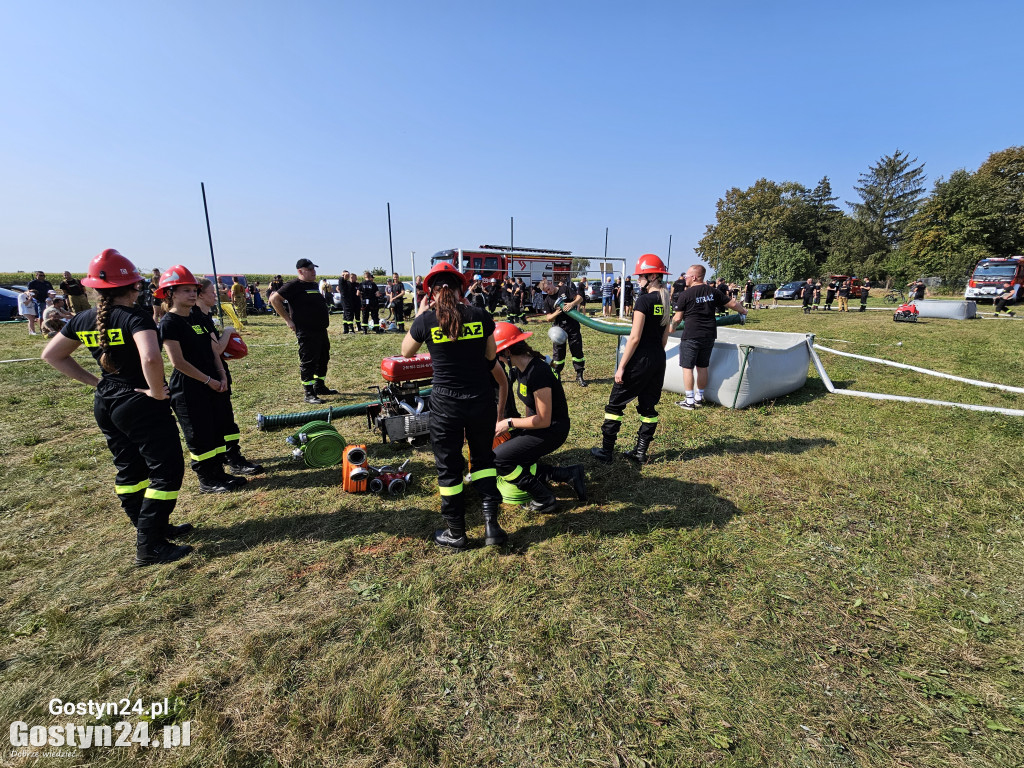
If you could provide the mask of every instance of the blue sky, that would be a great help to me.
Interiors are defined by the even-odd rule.
[[[963,166],[973,171],[992,152],[1024,142],[1018,36],[1024,25],[1024,4],[1017,2],[532,2],[174,2],[8,2],[0,6],[0,269],[83,270],[96,251],[115,246],[144,269],[178,262],[205,271],[210,261],[199,183],[205,181],[219,270],[291,273],[296,259],[308,255],[328,274],[389,264],[386,204],[390,202],[396,267],[405,275],[414,249],[420,273],[437,249],[509,242],[509,217],[515,217],[515,244],[600,257],[609,227],[609,255],[631,259],[646,251],[665,255],[672,234],[672,271],[694,261],[693,250],[727,188],[748,186],[761,177],[813,184],[827,174],[841,200],[851,200],[856,178],[881,156],[900,149],[924,162],[929,184]]]

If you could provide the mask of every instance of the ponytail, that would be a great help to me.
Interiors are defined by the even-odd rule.
[[[110,313],[114,305],[114,299],[126,294],[135,288],[132,286],[122,286],[117,288],[100,288],[96,290],[99,295],[95,329],[98,335],[98,342],[101,352],[99,361],[103,370],[112,374],[118,373],[120,369],[114,365],[110,352],[107,331],[107,325]]]
[[[434,309],[440,328],[449,339],[456,340],[460,338],[463,327],[463,318],[460,310],[462,302],[455,279],[441,276],[432,285],[432,292],[434,303]]]
[[[665,286],[662,276],[658,276],[656,289],[660,295],[661,302],[663,307],[663,314],[661,320],[661,326],[665,327],[670,325],[672,315],[670,303],[671,299],[669,287]]]

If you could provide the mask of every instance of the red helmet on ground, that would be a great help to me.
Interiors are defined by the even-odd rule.
[[[635,275],[656,274],[660,274],[664,275],[669,273],[668,269],[657,255],[653,254],[644,254],[639,258],[634,271]]]
[[[248,352],[247,346],[244,341],[236,331],[230,335],[228,344],[222,353],[222,358],[226,360],[233,360],[240,359],[246,356]]]
[[[179,264],[169,268],[162,273],[160,277],[158,288],[153,291],[153,295],[159,299],[163,299],[167,298],[167,289],[174,286],[185,285],[194,285],[198,286],[198,282],[190,270]]]
[[[89,264],[86,277],[81,281],[84,286],[95,288],[114,288],[133,284],[139,282],[143,279],[135,265],[115,249],[105,249],[92,260]]]
[[[496,350],[500,352],[512,346],[518,342],[526,339],[532,336],[533,332],[524,332],[512,323],[506,321],[502,321],[495,324],[494,338],[496,343]]]
[[[462,273],[453,265],[448,262],[440,262],[428,272],[423,281],[423,289],[428,292],[432,289],[432,284],[435,279],[442,275],[451,275],[457,279],[460,283],[463,291],[467,290],[472,281],[469,276]]]

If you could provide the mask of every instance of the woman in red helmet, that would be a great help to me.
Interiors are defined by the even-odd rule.
[[[135,265],[114,249],[106,249],[91,261],[83,285],[94,288],[99,295],[98,306],[78,313],[45,348],[41,358],[64,375],[96,388],[94,403],[94,416],[111,452],[116,470],[115,492],[136,529],[136,565],[143,566],[176,561],[191,552],[190,546],[177,546],[167,541],[192,531],[192,524],[172,525],[168,522],[175,505],[185,471],[177,427],[170,408],[156,326],[150,312],[134,308],[143,279]],[[102,368],[100,379],[86,370],[71,355],[83,343]]]
[[[497,365],[493,320],[486,310],[468,306],[463,297],[469,282],[451,263],[439,263],[424,278],[425,295],[410,330],[403,340],[402,354],[411,358],[425,342],[430,352],[433,366],[433,381],[430,399],[430,438],[435,456],[441,500],[441,513],[447,528],[434,531],[433,540],[436,544],[458,550],[467,548],[463,486],[463,442],[468,443],[473,486],[483,498],[486,545],[502,545],[508,538],[497,521],[502,500],[497,488],[492,444],[497,413],[493,382],[499,381],[499,402],[505,402],[507,381]]]
[[[160,339],[174,368],[169,387],[171,403],[182,429],[190,454],[192,468],[198,476],[200,493],[222,493],[231,491],[246,484],[245,478],[225,474],[223,466],[226,450],[225,437],[219,413],[223,395],[227,390],[227,376],[221,357],[214,354],[211,337],[203,326],[190,315],[197,301],[198,281],[184,265],[176,265],[164,271],[154,295],[163,302],[166,311],[159,325]]]
[[[657,405],[660,400],[666,367],[665,347],[670,329],[671,315],[668,290],[663,281],[669,270],[655,254],[644,254],[638,261],[634,271],[641,294],[635,302],[631,330],[614,376],[614,384],[605,410],[602,428],[602,446],[593,448],[591,452],[600,461],[610,463],[613,459],[614,447],[627,405],[636,398],[640,422],[635,449],[623,455],[642,464],[647,461],[647,453],[658,423]]]
[[[522,331],[510,322],[498,322],[495,331],[496,350],[500,361],[508,365],[511,376],[511,390],[523,404],[526,415],[499,419],[495,428],[495,436],[510,433],[511,437],[495,447],[495,464],[499,476],[531,496],[530,510],[547,514],[557,508],[557,499],[546,484],[547,480],[570,483],[581,502],[586,500],[584,466],[555,467],[540,460],[564,444],[570,430],[570,418],[563,386],[541,354],[530,347],[526,341],[533,333]]]
[[[196,304],[192,311],[192,319],[201,325],[211,340],[214,355],[220,359],[225,371],[227,387],[218,400],[216,411],[225,446],[224,463],[232,473],[240,475],[252,475],[263,471],[263,466],[247,460],[241,453],[239,427],[235,421],[231,399],[232,392],[231,387],[232,383],[229,365],[223,356],[237,331],[231,326],[224,327],[222,334],[213,322],[212,310],[219,304],[217,292],[211,280],[202,277],[198,282],[199,287]]]

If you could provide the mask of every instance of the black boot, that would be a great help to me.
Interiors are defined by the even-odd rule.
[[[432,539],[435,544],[454,550],[459,551],[465,550],[468,546],[468,539],[465,533],[465,526],[464,515],[459,516],[443,516],[444,521],[448,528],[435,530]]]
[[[625,457],[634,461],[642,465],[648,462],[647,452],[651,441],[650,437],[638,435],[634,449],[623,453]]]
[[[213,472],[199,476],[199,488],[201,493],[229,493],[246,484],[247,480],[243,477],[235,477],[227,474],[222,471],[219,473]]]
[[[225,464],[232,473],[240,475],[249,475],[258,473],[263,471],[262,465],[250,462],[241,454],[239,446],[235,445],[226,452],[225,457]]]
[[[314,385],[305,385],[305,396],[304,401],[309,404],[323,404],[326,402],[319,398],[315,392]]]
[[[186,523],[179,525],[175,525],[168,523],[164,526],[164,535],[166,539],[172,539],[179,538],[188,534],[194,530],[194,525],[190,523]]]
[[[530,511],[543,514],[554,512],[558,505],[556,498],[548,486],[532,474],[525,473],[514,482],[517,488],[531,495],[531,500],[527,507]]]
[[[137,551],[135,561],[136,566],[142,567],[151,565],[168,563],[176,561],[186,556],[192,551],[192,547],[187,545],[175,545],[165,540],[160,540],[149,544],[137,546]]]
[[[584,380],[582,371],[577,373],[576,384],[581,387],[587,387],[588,383]]]
[[[573,465],[566,467],[553,467],[550,472],[550,477],[552,481],[570,484],[579,501],[586,501],[586,484],[585,471],[583,465]]]
[[[317,379],[314,385],[314,394],[318,396],[329,395],[337,395],[341,393],[337,390],[328,388],[322,379]]]
[[[485,545],[490,546],[502,546],[507,542],[508,538],[507,534],[500,526],[499,522],[500,500],[485,499],[483,502],[483,516],[485,524]]]
[[[595,458],[604,463],[612,463],[614,456],[614,448],[616,440],[616,436],[603,435],[602,446],[591,449],[591,453]]]

